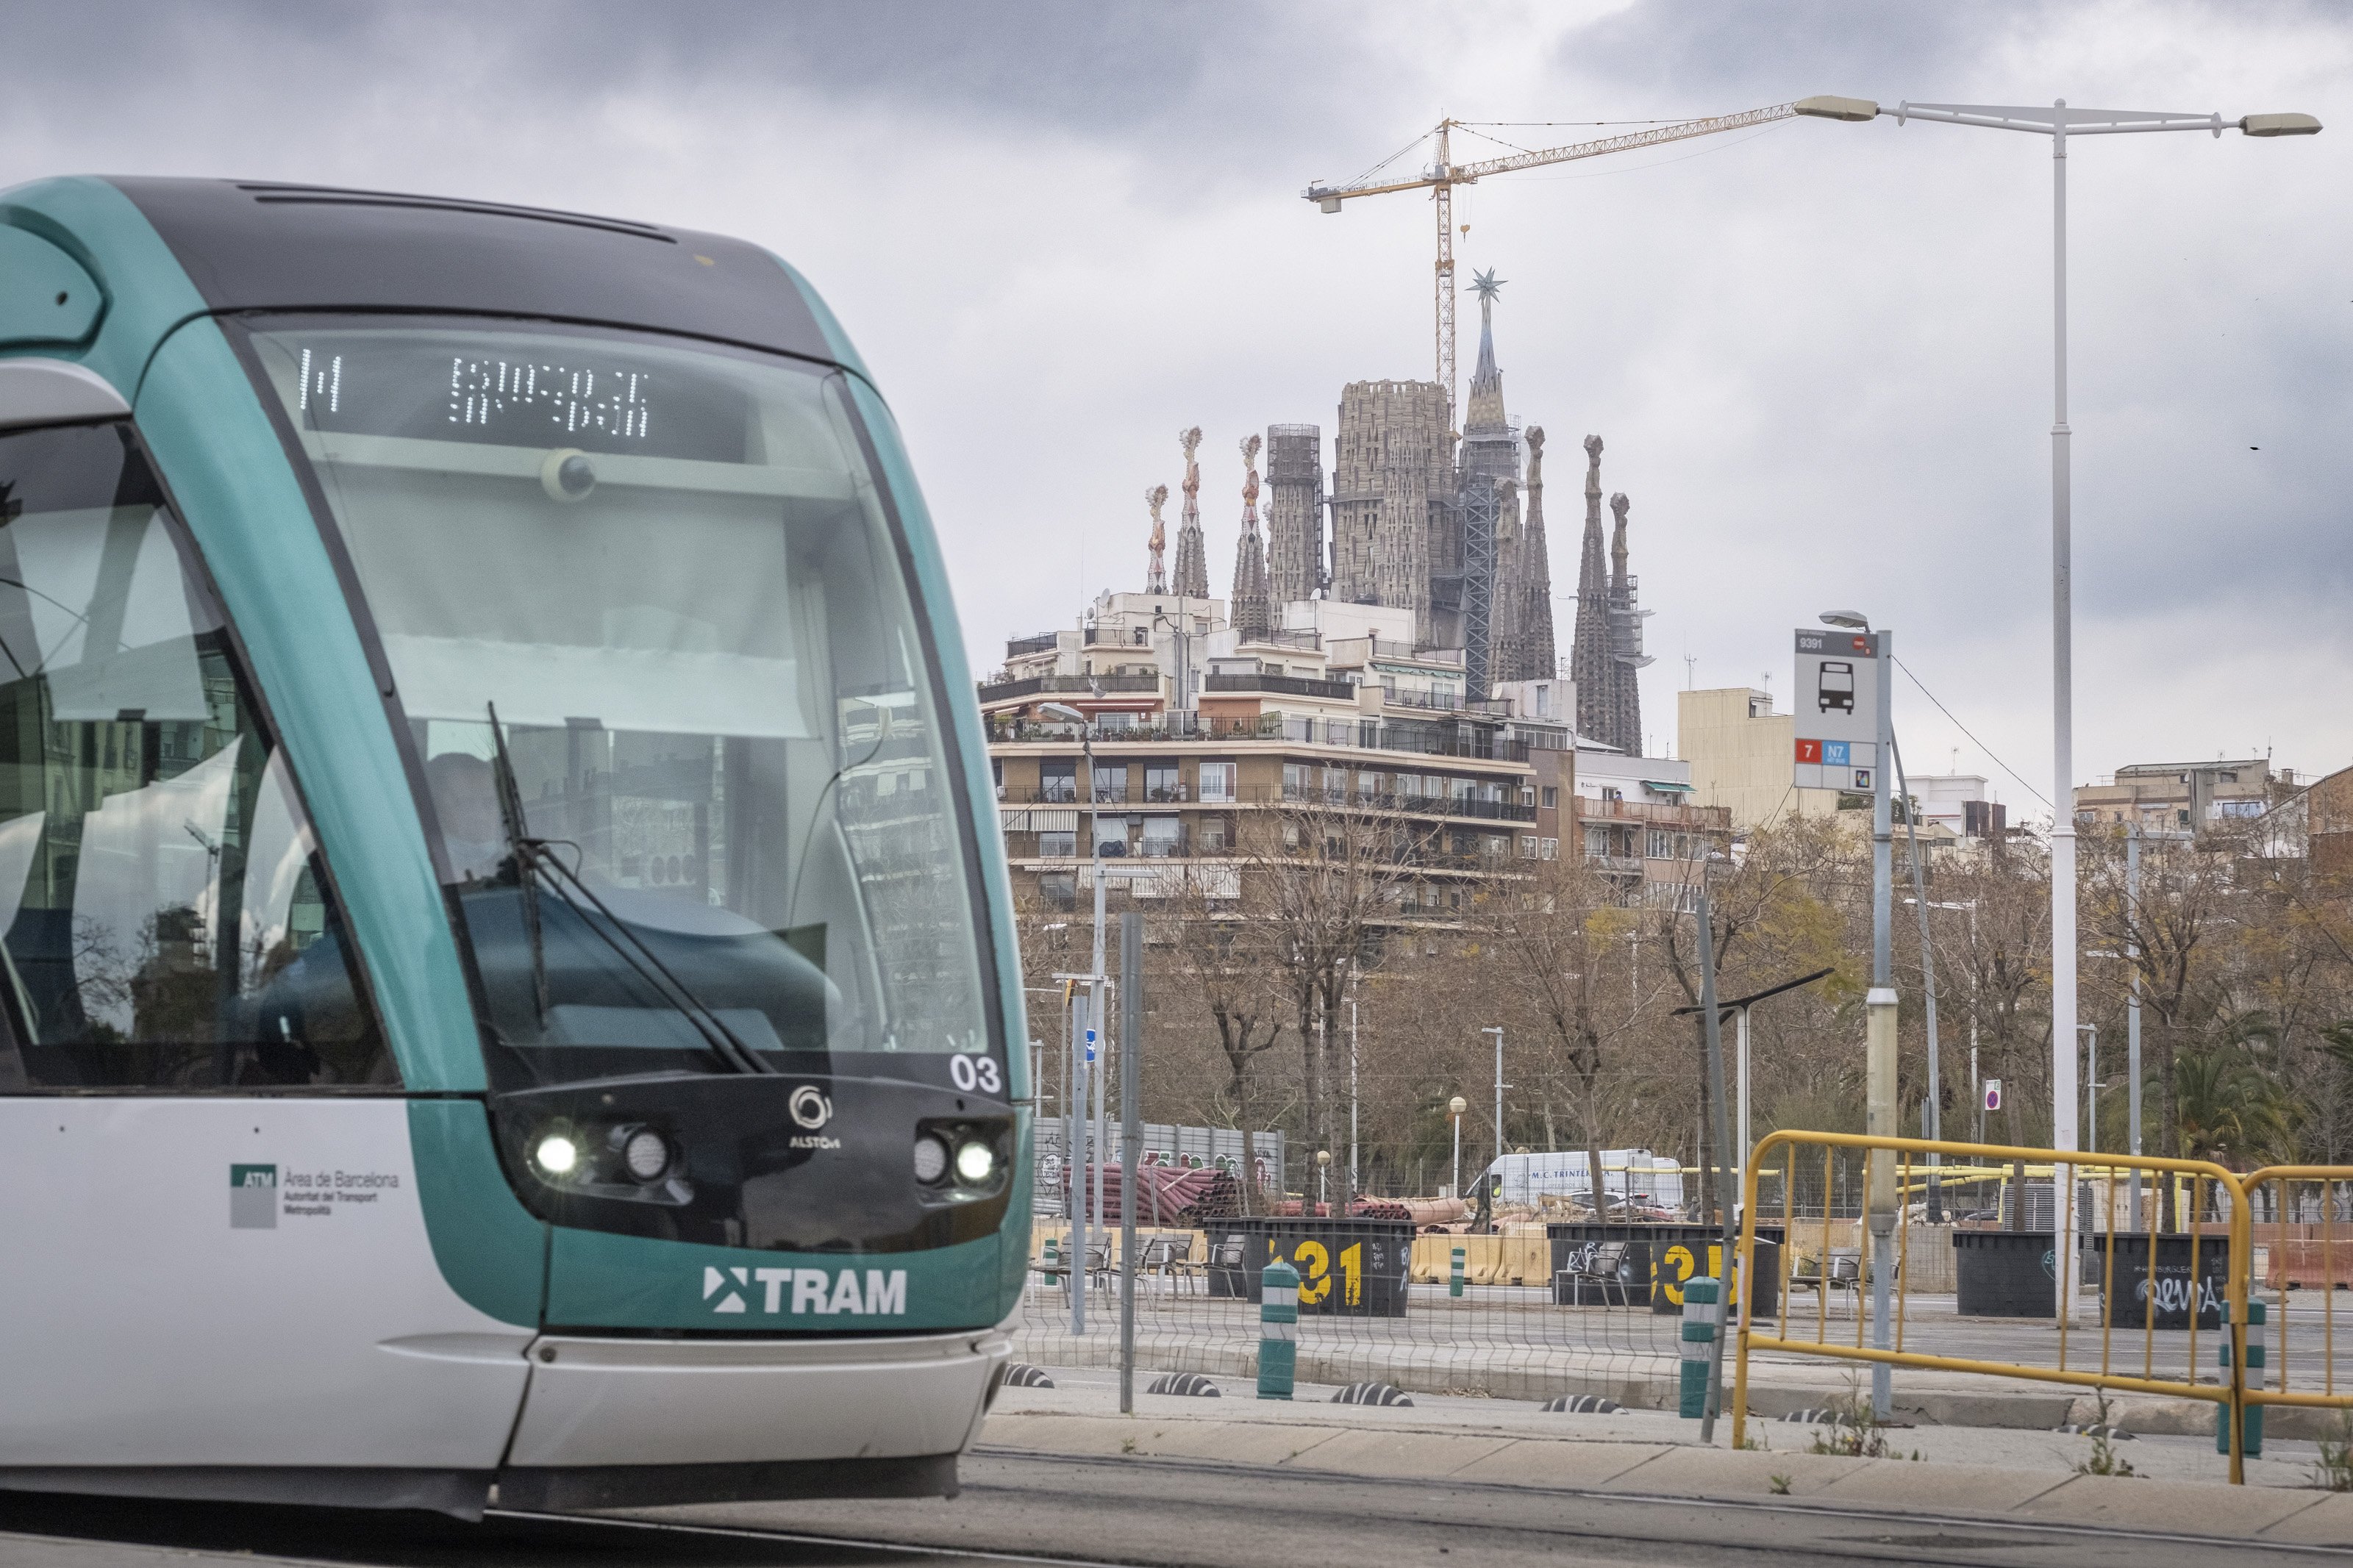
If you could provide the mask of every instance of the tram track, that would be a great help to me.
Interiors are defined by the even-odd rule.
[[[427,1515],[37,1496],[0,1496],[0,1568],[112,1568],[264,1562],[373,1568],[823,1568],[854,1564],[1037,1563],[1063,1568],[1158,1568],[1212,1563],[1239,1568],[1354,1568],[1405,1563],[1757,1565],[1810,1563],[2156,1568],[2173,1563],[2306,1563],[2353,1559],[2353,1549],[2136,1530],[1750,1500],[1707,1500],[1472,1482],[1280,1473],[1219,1462],[1064,1458],[980,1449],[967,1459],[965,1493],[957,1500],[733,1504],[594,1516],[494,1510],[479,1525]],[[132,1548],[133,1555],[93,1559],[90,1545]]]

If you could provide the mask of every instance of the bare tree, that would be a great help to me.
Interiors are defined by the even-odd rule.
[[[1478,923],[1493,942],[1497,982],[1550,1047],[1542,1070],[1565,1072],[1573,1090],[1586,1152],[1596,1217],[1607,1219],[1608,1208],[1602,1154],[1605,1121],[1603,1074],[1613,1049],[1642,1020],[1642,999],[1628,982],[1628,938],[1640,925],[1639,916],[1617,900],[1610,884],[1578,859],[1523,862],[1524,879],[1502,883],[1488,894]]]
[[[1330,1150],[1335,1142],[1333,1059],[1341,1036],[1344,995],[1355,969],[1366,961],[1382,921],[1394,916],[1397,895],[1417,847],[1408,818],[1335,791],[1314,799],[1286,798],[1256,814],[1241,848],[1249,903],[1263,911],[1278,935],[1267,960],[1283,984],[1303,1052],[1307,1123],[1316,1150]],[[1340,1184],[1344,1202],[1353,1200],[1343,1165]]]

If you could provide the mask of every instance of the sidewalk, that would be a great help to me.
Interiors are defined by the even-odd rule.
[[[1004,1389],[978,1439],[984,1447],[1041,1456],[1212,1463],[1384,1479],[1493,1483],[1630,1497],[1776,1501],[1915,1518],[1936,1515],[2312,1545],[2353,1544],[2353,1496],[2313,1489],[2314,1447],[2278,1441],[2246,1465],[2248,1486],[2232,1488],[2210,1437],[2144,1437],[2113,1446],[2137,1473],[2132,1479],[2077,1473],[2093,1451],[2091,1439],[2057,1433],[1926,1426],[1885,1432],[1891,1458],[1847,1458],[1805,1452],[1825,1427],[1752,1420],[1765,1451],[1730,1451],[1728,1422],[1719,1422],[1714,1448],[1698,1446],[1698,1423],[1648,1410],[1605,1415],[1548,1415],[1520,1402],[1426,1396],[1411,1408],[1329,1405],[1330,1389],[1302,1386],[1293,1403],[1257,1401],[1250,1385],[1224,1379],[1221,1399],[1145,1395],[1139,1384],[1134,1416],[1116,1414],[1116,1378],[1081,1369],[1051,1369],[1060,1387]]]

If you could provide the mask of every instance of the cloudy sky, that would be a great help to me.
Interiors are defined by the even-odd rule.
[[[1344,381],[1430,374],[1430,205],[1400,195],[1322,216],[1297,195],[1312,178],[1349,178],[1451,115],[1524,147],[1587,140],[1593,123],[1724,113],[1810,95],[2320,115],[2332,132],[2295,142],[2179,134],[2081,142],[2072,161],[2079,780],[2133,761],[2266,752],[2302,771],[2353,763],[2353,14],[2327,5],[1701,3],[1505,5],[665,4],[47,5],[0,3],[0,184],[62,172],[235,175],[401,188],[591,210],[745,235],[793,258],[832,300],[900,414],[944,536],[976,665],[994,668],[1005,638],[1071,623],[1084,595],[1143,585],[1145,488],[1179,479],[1176,430],[1200,424],[1213,584],[1230,574],[1243,434],[1280,420],[1332,424]],[[1491,181],[1462,199],[1462,263],[1507,279],[1496,326],[1509,406],[1569,458],[1587,431],[1606,436],[1605,488],[1629,492],[1651,650],[1644,714],[1657,747],[1671,747],[1678,688],[1789,682],[1789,627],[1849,605],[1897,629],[1900,656],[1976,740],[1900,681],[1897,722],[1916,772],[1981,771],[2024,816],[2049,782],[2050,155],[2042,138],[1888,121],[1799,121]],[[1579,476],[1556,463],[1551,491],[1556,591],[1574,594]]]

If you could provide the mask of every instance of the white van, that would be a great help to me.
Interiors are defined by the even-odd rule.
[[[1484,1173],[1485,1188],[1493,1203],[1535,1205],[1540,1198],[1574,1196],[1590,1205],[1592,1185],[1588,1152],[1581,1150],[1506,1154],[1494,1160]],[[1602,1150],[1603,1182],[1612,1210],[1630,1197],[1633,1204],[1679,1212],[1683,1203],[1683,1177],[1677,1161],[1642,1149]]]

